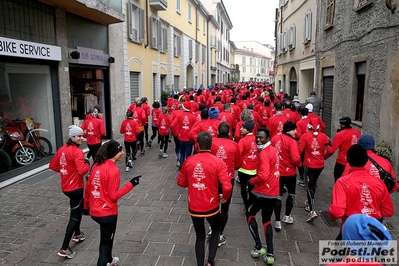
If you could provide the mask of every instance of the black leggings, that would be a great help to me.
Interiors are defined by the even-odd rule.
[[[144,126],[144,131],[146,143],[148,143],[149,134],[148,133],[148,121]]]
[[[152,141],[154,140],[157,135],[158,131],[158,128],[154,125],[152,125],[152,135],[150,139]],[[159,142],[159,135],[158,137],[158,144]]]
[[[99,144],[89,145],[89,144],[87,145],[89,150],[88,155],[87,153],[87,158],[93,157],[93,161],[95,160],[96,154],[100,147],[101,147],[102,143],[97,143]]]
[[[205,237],[206,239],[205,230],[205,226],[204,222],[205,218],[199,217],[195,217],[191,216],[196,235],[195,252],[196,252],[197,264],[199,266],[204,266],[205,248]],[[216,214],[216,215],[206,218],[210,225],[212,230],[212,234],[209,243],[209,247],[208,262],[213,263],[215,259],[217,249],[219,240],[220,230],[221,218],[220,213]]]
[[[258,225],[255,218],[257,213],[261,210],[263,227],[266,240],[267,248],[267,253],[273,254],[274,250],[273,243],[273,232],[271,222],[271,218],[275,204],[276,198],[268,198],[258,197],[251,193],[250,194],[249,205],[246,214],[248,226],[251,234],[255,242],[255,246],[258,250],[262,248],[261,240],[260,239],[258,229]]]
[[[295,201],[296,183],[296,175],[292,175],[290,176],[280,176],[280,198],[277,199],[276,202],[274,210],[276,221],[281,221],[281,220],[282,198],[284,189],[284,185],[286,186],[288,191],[288,195],[286,201],[286,205],[285,216],[289,216],[292,210]]]
[[[228,219],[229,206],[231,202],[232,196],[233,193],[231,193],[229,197],[226,201],[226,202],[221,204],[221,225],[220,234],[223,234],[224,229],[227,223]],[[234,178],[230,180],[233,188],[234,186]],[[233,175],[234,177],[234,174]]]
[[[336,163],[334,167],[334,182],[335,182],[341,177],[343,172],[344,172],[345,168],[345,165],[339,164],[341,163]]]
[[[132,142],[128,142],[124,141],[125,151],[126,149],[126,151],[125,161],[126,165],[129,159],[132,160],[136,157],[137,151],[137,141]]]
[[[307,198],[310,209],[310,211],[314,211],[315,209],[315,193],[317,186],[317,181],[320,175],[324,168],[310,168],[306,167],[306,171],[307,177],[305,180],[306,182],[307,194]]]
[[[160,142],[160,147],[161,151],[163,148],[164,153],[166,153],[168,148],[168,145],[169,135],[163,136],[159,135],[158,138]]]
[[[144,150],[144,131],[142,131],[135,137],[137,137],[138,143],[137,145],[141,152]]]
[[[67,226],[65,235],[61,249],[66,250],[73,235],[78,235],[81,233],[80,229],[80,225],[82,217],[83,211],[83,189],[84,188],[76,190],[67,192],[63,192],[65,195],[69,197],[70,201],[70,218]]]
[[[178,136],[174,136],[173,134],[173,137],[175,145],[175,151],[176,155],[180,153],[180,142],[178,138]]]
[[[248,180],[256,176],[257,175],[251,175],[238,171],[238,176],[240,181],[241,191],[241,197],[242,197],[245,208],[249,207],[248,206],[249,201],[248,200],[250,192],[249,187],[247,193],[247,184]]]
[[[105,266],[113,261],[112,255],[112,251],[117,222],[117,215],[113,215],[109,216],[101,217],[96,217],[92,216],[92,219],[97,222],[100,226],[100,235],[99,256],[97,266]]]

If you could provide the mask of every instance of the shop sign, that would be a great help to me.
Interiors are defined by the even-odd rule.
[[[45,60],[62,61],[61,56],[61,47],[50,45],[38,43],[24,41],[13,39],[8,38],[0,37],[0,55],[20,57],[27,58],[41,59]]]
[[[108,60],[108,55],[104,55],[103,51],[101,50],[92,49],[78,46],[77,49],[80,54],[80,59],[79,57],[78,62],[79,64],[98,65],[107,66],[109,65]]]

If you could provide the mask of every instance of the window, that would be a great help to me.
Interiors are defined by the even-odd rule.
[[[180,41],[181,37],[175,34],[174,37],[174,55],[175,57],[179,57],[181,54],[181,45]]]
[[[304,22],[304,38],[303,43],[306,44],[310,42],[312,34],[312,15],[311,11],[305,15]]]
[[[155,17],[151,17],[151,47],[155,49],[159,49],[161,37],[161,25],[160,21],[156,18]]]
[[[357,84],[355,96],[356,96],[355,109],[355,121],[362,121],[362,118],[364,102],[365,83],[366,77],[366,62],[360,62],[355,64],[356,76],[356,82]]]
[[[143,42],[144,38],[144,10],[140,8],[135,4],[131,1],[129,4],[129,15],[130,13],[129,20],[129,39],[134,42],[141,43]]]
[[[332,26],[334,22],[335,6],[335,0],[327,0],[326,15],[326,27],[328,27]]]
[[[181,13],[180,0],[176,0],[176,12],[180,14]]]
[[[207,34],[206,33],[206,21],[207,20],[203,19],[203,35]]]
[[[200,53],[200,45],[198,42],[196,45],[195,51],[195,55],[196,55],[195,57],[195,61],[198,62],[200,56],[199,51]]]
[[[206,60],[206,47],[204,46],[202,46],[202,64],[204,64]]]
[[[242,64],[245,65],[246,65],[246,57],[242,57]]]
[[[246,67],[243,67],[243,73],[246,73]]]
[[[160,51],[164,53],[168,52],[167,51],[167,30],[166,28],[162,28],[161,31],[161,46]]]
[[[192,60],[193,54],[193,41],[191,40],[188,41],[189,51],[189,60]]]
[[[191,3],[188,3],[188,22],[192,23],[192,16],[191,7]]]
[[[293,50],[295,48],[296,38],[296,26],[295,25],[291,26],[291,27],[288,32],[288,39],[287,44],[288,42],[288,48],[289,50]]]
[[[196,14],[196,24],[197,30],[200,30],[200,21],[199,23],[200,19],[200,15],[198,11]]]

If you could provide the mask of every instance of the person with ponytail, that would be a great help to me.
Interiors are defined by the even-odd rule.
[[[112,249],[116,228],[118,212],[118,200],[138,185],[140,176],[133,177],[130,181],[120,188],[120,171],[116,163],[122,160],[124,153],[121,144],[114,140],[113,139],[101,146],[96,155],[95,161],[88,180],[86,186],[84,201],[84,213],[91,215],[92,219],[100,225],[100,237],[99,256],[97,266],[111,266],[119,264],[119,257],[112,257]]]

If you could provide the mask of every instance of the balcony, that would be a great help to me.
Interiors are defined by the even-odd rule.
[[[157,10],[158,11],[165,11],[167,8],[167,4],[168,6],[167,0],[150,0],[149,2],[151,7]]]
[[[104,25],[107,25],[122,22],[126,19],[125,18],[122,12],[122,0],[57,0],[39,0],[39,1],[49,5],[62,8],[69,12],[88,19]]]

